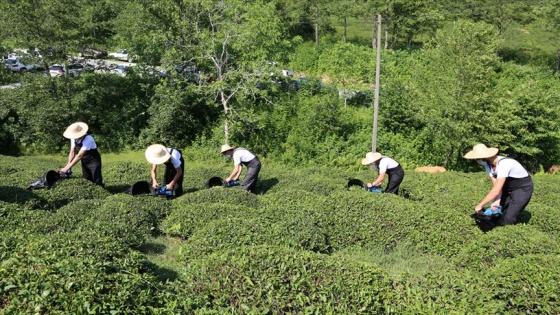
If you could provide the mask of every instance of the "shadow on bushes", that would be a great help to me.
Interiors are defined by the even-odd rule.
[[[166,268],[153,264],[152,269],[158,281],[164,282],[168,280],[172,281],[178,279],[178,273],[171,269]],[[160,255],[165,254],[167,248],[168,247],[162,244],[152,243],[146,243],[135,248],[140,252],[147,255]]]
[[[518,219],[518,223],[525,223],[525,224],[529,223],[530,220],[532,216],[531,212],[524,210],[519,215]]]
[[[141,245],[136,249],[139,251],[145,254],[155,254],[159,255],[164,253],[166,249],[166,246],[162,244],[152,243],[146,243]]]
[[[183,192],[186,193],[194,193],[200,190],[199,188],[190,188],[188,189],[187,189]]]
[[[107,185],[106,188],[106,190],[110,192],[111,194],[126,193],[126,191],[131,187],[128,185],[110,185],[112,186]]]
[[[0,200],[10,203],[24,204],[33,203],[39,203],[44,204],[45,200],[39,197],[34,193],[32,191],[17,187],[9,186],[0,186]]]
[[[274,186],[279,183],[279,180],[276,178],[270,178],[272,179],[268,179],[260,181],[259,186],[260,189],[259,190],[260,194],[264,194]]]

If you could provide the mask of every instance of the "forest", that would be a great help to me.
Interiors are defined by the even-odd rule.
[[[78,79],[14,73],[2,68],[1,84],[22,83],[18,89],[0,89],[0,154],[57,153],[64,149],[63,128],[76,120],[89,123],[104,152],[140,149],[151,143],[160,142],[183,148],[190,146],[217,147],[226,142],[251,148],[259,154],[284,163],[316,163],[347,167],[372,148],[372,125],[374,108],[377,22],[380,15],[382,23],[379,104],[376,150],[399,159],[404,166],[438,165],[457,170],[468,170],[470,165],[460,157],[479,141],[500,148],[503,154],[520,159],[534,173],[560,161],[560,137],[558,125],[559,6],[557,1],[404,1],[313,0],[299,1],[151,1],[11,1],[0,3],[0,41],[5,54],[17,48],[36,49],[45,68],[52,64],[68,62],[67,58],[91,47],[110,51],[125,48],[138,57],[133,73],[124,77],[86,73]],[[197,68],[197,80],[174,69],[187,66]],[[282,76],[282,69],[291,69],[294,76]]]

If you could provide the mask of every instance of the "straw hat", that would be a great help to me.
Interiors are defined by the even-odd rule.
[[[366,155],[366,158],[362,159],[361,163],[363,164],[361,165],[368,165],[373,163],[377,161],[382,158],[382,157],[381,153],[375,152],[376,153],[370,152],[369,151]]]
[[[489,148],[485,145],[480,143],[474,146],[473,149],[464,155],[464,158],[469,159],[481,159],[488,158],[494,156],[498,153],[499,149],[497,148]]]
[[[227,144],[226,144],[221,146],[221,150],[220,153],[223,153],[229,150],[235,149]]]
[[[170,156],[171,156],[166,147],[160,144],[153,144],[148,147],[145,152],[145,156],[148,161],[152,164],[162,164],[169,160]]]
[[[78,122],[74,123],[68,127],[67,128],[63,134],[64,137],[70,139],[78,139],[85,135],[86,134],[88,130],[88,125],[85,123],[81,122]]]

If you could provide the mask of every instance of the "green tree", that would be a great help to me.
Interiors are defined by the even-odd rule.
[[[286,60],[287,48],[290,43],[284,37],[284,28],[278,17],[273,3],[268,3],[260,0],[254,1],[235,0],[231,1],[215,1],[205,0],[177,4],[167,3],[164,8],[168,5],[177,9],[169,11],[173,19],[167,19],[170,25],[167,37],[170,46],[165,56],[170,63],[194,64],[201,69],[200,86],[199,92],[207,97],[207,102],[211,104],[215,102],[221,105],[225,117],[224,130],[225,141],[229,141],[229,120],[235,113],[234,104],[249,106],[254,95],[262,92],[256,88],[258,81],[269,80],[271,69],[274,65],[273,61]]]
[[[4,23],[9,26],[0,30],[4,34],[0,37],[8,37],[14,41],[16,47],[22,48],[39,49],[43,60],[47,62],[58,61],[65,59],[67,54],[72,51],[78,51],[87,46],[97,45],[104,46],[113,35],[112,26],[112,20],[115,15],[111,1],[103,0],[91,2],[82,0],[73,1],[61,0],[53,1],[39,0],[35,1],[19,0],[13,1],[4,1],[0,3],[0,16]]]
[[[423,157],[425,163],[441,165],[453,168],[461,161],[463,150],[482,140],[485,135],[497,133],[500,127],[496,126],[494,120],[498,115],[493,112],[497,105],[492,96],[492,83],[495,78],[498,61],[495,53],[499,42],[497,30],[488,24],[459,20],[452,27],[437,32],[436,36],[430,41],[418,60],[408,83],[414,85],[413,92],[416,111],[411,114],[417,122],[415,124],[420,128],[413,137],[419,151],[427,152]]]

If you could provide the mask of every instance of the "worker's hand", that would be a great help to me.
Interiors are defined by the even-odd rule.
[[[481,212],[483,208],[481,206],[477,205],[474,209],[475,212],[477,213]]]
[[[61,168],[59,171],[60,174],[65,174],[68,170],[68,168],[64,167],[65,168]]]
[[[492,210],[494,211],[498,210],[499,205],[500,207],[500,202],[499,200],[494,202],[493,202],[491,206]]]
[[[159,185],[157,181],[153,181],[152,186],[154,189],[160,188],[159,187]]]
[[[367,188],[369,188],[373,187],[372,183],[367,183]]]
[[[166,190],[173,190],[174,186],[174,184],[172,183],[170,183],[166,185]]]

